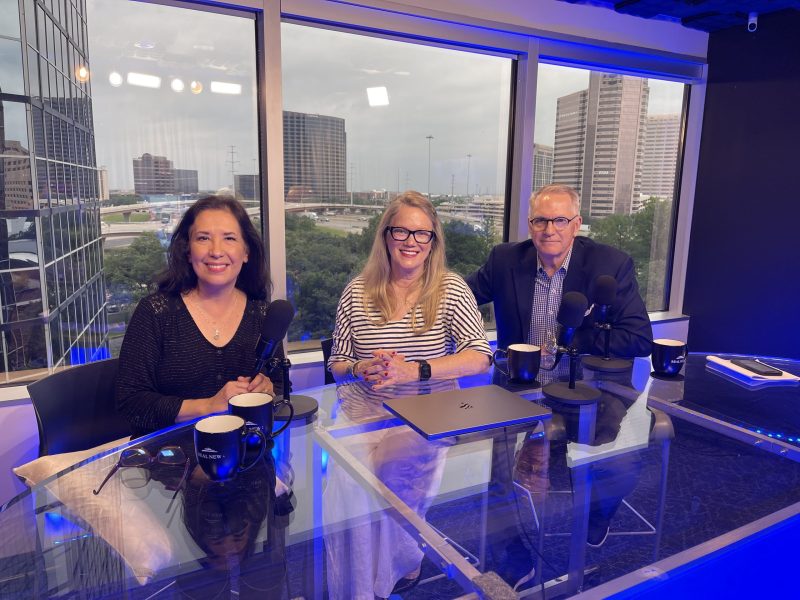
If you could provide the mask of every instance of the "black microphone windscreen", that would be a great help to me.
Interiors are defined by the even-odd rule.
[[[268,305],[262,325],[261,335],[261,339],[265,341],[270,340],[282,340],[286,335],[295,313],[293,306],[286,300],[279,299],[272,302]]]
[[[587,297],[579,292],[574,291],[564,293],[557,318],[558,323],[567,328],[575,328],[580,326],[584,318],[588,305]]]
[[[617,281],[612,275],[600,275],[595,279],[592,289],[592,302],[597,305],[609,305],[613,304],[616,298],[617,290]]]

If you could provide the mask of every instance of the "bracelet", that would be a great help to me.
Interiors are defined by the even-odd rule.
[[[350,380],[355,381],[360,379],[356,372],[357,367],[361,361],[357,360],[349,365],[347,369],[347,375]]]
[[[352,371],[353,377],[357,380],[361,379],[357,372],[358,365],[362,362],[361,360],[357,360],[352,366]]]

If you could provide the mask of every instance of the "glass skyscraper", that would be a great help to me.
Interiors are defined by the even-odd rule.
[[[99,207],[99,180],[95,156],[85,8],[83,2],[43,2],[31,0],[21,3],[3,3],[0,24],[0,349],[2,353],[2,382],[21,380],[41,374],[41,370],[94,360],[108,355]]]

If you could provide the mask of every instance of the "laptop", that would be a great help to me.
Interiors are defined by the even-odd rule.
[[[391,399],[383,402],[384,407],[397,416],[428,440],[432,440],[455,435],[488,430],[551,418],[552,413],[549,409],[496,385],[481,386]]]

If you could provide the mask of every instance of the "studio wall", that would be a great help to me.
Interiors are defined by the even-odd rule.
[[[800,151],[800,70],[798,32],[800,28],[800,11],[790,10],[761,17],[755,34],[738,27],[714,33],[709,37],[708,80],[689,252],[684,310],[691,318],[689,344],[693,351],[735,352],[800,358]]]

